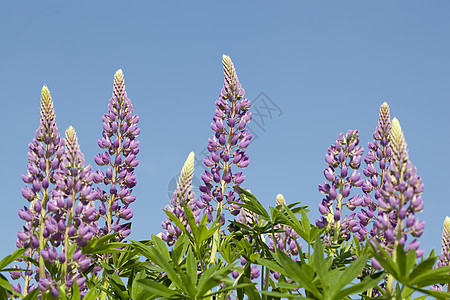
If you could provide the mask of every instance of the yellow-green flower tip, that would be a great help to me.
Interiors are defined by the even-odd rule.
[[[276,203],[277,207],[279,205],[285,205],[286,203],[284,196],[282,194],[278,194],[276,197]]]
[[[448,216],[447,216],[444,221],[443,232],[443,236],[449,238],[450,240],[450,217]]]
[[[116,71],[115,76],[114,76],[117,81],[123,81],[124,78],[122,69],[120,69]]]
[[[47,86],[45,85],[44,84],[41,91],[41,95],[42,99],[47,99],[51,98],[50,92]]]
[[[390,135],[391,145],[391,149],[396,156],[405,155],[407,159],[407,156],[406,149],[407,145],[399,122],[397,118],[393,118],[391,125],[392,124]]]
[[[223,54],[223,57],[222,59],[224,66],[225,64],[228,65],[231,63],[231,58],[227,55]]]
[[[183,167],[182,173],[187,174],[188,174],[192,175],[194,170],[194,160],[195,156],[194,152],[190,152],[186,161]]]
[[[70,126],[66,131],[65,133],[67,138],[73,139],[74,136],[76,136],[76,133],[74,128],[72,127],[74,126]]]

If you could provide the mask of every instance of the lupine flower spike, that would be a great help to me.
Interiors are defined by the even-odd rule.
[[[240,214],[240,207],[229,202],[236,201],[235,196],[235,191],[239,193],[238,186],[244,181],[245,177],[241,172],[233,172],[232,169],[235,166],[242,169],[248,166],[249,162],[249,155],[244,153],[252,137],[252,133],[245,129],[246,125],[251,119],[253,115],[249,111],[251,103],[248,99],[244,98],[245,92],[239,81],[233,64],[229,56],[223,55],[224,86],[216,103],[216,110],[211,124],[211,128],[215,133],[211,139],[210,137],[207,149],[211,153],[208,157],[204,159],[204,163],[210,170],[201,175],[205,185],[200,187],[200,191],[202,192],[201,199],[206,207],[205,211],[208,216],[208,221],[212,221],[212,214],[214,207],[210,204],[211,200],[217,202],[217,217],[224,223],[223,209],[229,209],[234,216]]]
[[[396,245],[401,244],[407,250],[415,249],[417,257],[421,257],[425,249],[419,249],[419,241],[415,239],[407,244],[407,237],[409,234],[416,238],[422,235],[425,225],[425,221],[419,222],[414,213],[422,211],[424,206],[421,195],[424,189],[422,179],[417,175],[417,171],[409,159],[407,147],[399,121],[395,117],[392,121],[392,127],[390,136],[391,140],[390,146],[392,154],[391,161],[385,175],[383,185],[381,189],[381,196],[378,201],[379,209],[379,214],[375,224],[377,228],[379,237],[381,237],[381,242],[388,250],[392,250]]]
[[[450,217],[446,216],[443,226],[442,243],[441,252],[437,266],[450,266]]]
[[[316,225],[320,228],[326,227],[326,233],[324,237],[324,243],[329,247],[333,241],[337,242],[340,236],[347,240],[350,239],[351,233],[357,233],[362,236],[366,234],[366,229],[353,224],[354,216],[346,217],[342,220],[341,216],[343,212],[343,208],[346,206],[351,210],[362,204],[363,199],[358,194],[350,198],[344,203],[344,199],[349,197],[352,187],[361,187],[364,181],[357,170],[360,166],[361,162],[361,158],[364,151],[363,147],[359,145],[359,134],[358,130],[350,130],[345,133],[341,133],[335,143],[329,147],[325,159],[328,166],[324,171],[325,180],[324,183],[319,185],[318,189],[325,197],[319,205],[319,211],[322,215],[321,219],[316,220]],[[350,169],[354,169],[350,174]]]
[[[168,204],[165,209],[175,215],[187,229],[190,233],[190,228],[186,217],[185,206],[188,206],[194,214],[196,222],[198,223],[201,210],[204,206],[202,202],[197,199],[192,189],[192,182],[194,170],[194,160],[195,156],[194,152],[191,152],[183,166],[177,184],[177,188],[174,192],[169,206]],[[177,238],[182,234],[182,230],[170,221],[170,219],[165,219],[161,224],[165,232],[161,233],[161,238],[169,245],[173,245]]]
[[[122,219],[126,221],[130,220],[133,215],[130,204],[135,201],[136,197],[131,195],[132,189],[137,183],[134,170],[139,163],[139,160],[135,158],[139,151],[139,141],[136,139],[141,130],[136,126],[140,118],[133,113],[133,106],[125,90],[124,78],[122,70],[118,70],[115,74],[114,78],[113,93],[108,106],[108,113],[102,117],[103,123],[103,137],[98,142],[99,148],[107,150],[103,153],[99,153],[94,159],[97,165],[106,167],[105,173],[99,170],[94,174],[94,181],[97,183],[103,182],[109,188],[105,190],[99,190],[101,203],[99,209],[100,216],[105,220],[104,228],[100,231],[100,235],[106,235],[114,232],[119,233],[115,238],[119,241],[129,235],[131,231],[129,224],[120,223]]]
[[[77,137],[74,129],[71,125],[66,131],[65,142],[65,157],[54,177],[56,181],[56,189],[53,191],[51,200],[48,204],[49,211],[53,213],[47,217],[48,230],[51,234],[51,240],[53,244],[62,244],[62,249],[58,259],[62,266],[61,282],[62,288],[71,288],[75,279],[83,295],[88,291],[83,291],[85,287],[85,279],[81,272],[85,271],[91,263],[91,259],[85,255],[81,255],[81,250],[98,231],[98,223],[97,225],[98,213],[92,201],[98,198],[98,193],[91,188],[93,181],[94,174],[90,172],[93,168],[89,165],[85,168],[85,160],[79,146]],[[73,243],[79,247],[73,250],[80,255],[70,255],[69,248]],[[41,278],[39,283],[46,281],[46,278]],[[46,249],[40,251],[45,254]],[[44,287],[46,284],[42,283]],[[56,291],[53,293],[60,293]]]
[[[381,197],[381,188],[383,185],[385,174],[391,157],[390,138],[391,125],[390,114],[390,109],[388,104],[385,102],[381,105],[378,124],[373,135],[374,140],[368,143],[369,153],[365,156],[364,160],[367,165],[362,171],[367,178],[362,186],[362,189],[364,193],[363,202],[367,208],[362,210],[358,215],[359,221],[359,226],[364,227],[376,220],[377,216],[373,216],[378,205],[373,200],[372,193],[377,202]],[[370,233],[370,237],[376,237],[376,228],[374,225]],[[375,165],[378,161],[378,171]]]
[[[447,216],[444,221],[443,228],[442,241],[441,252],[439,256],[439,260],[435,268],[443,266],[450,266],[450,217]],[[442,285],[434,285],[431,289],[436,290],[443,291],[444,286]],[[450,291],[450,287],[448,283],[447,284],[447,291]]]
[[[35,137],[29,145],[27,174],[22,175],[22,180],[28,185],[22,189],[22,196],[30,202],[29,208],[25,207],[23,210],[19,210],[19,217],[26,222],[23,230],[17,234],[18,236],[17,247],[24,247],[28,249],[26,255],[33,258],[39,262],[39,267],[34,270],[31,263],[27,261],[27,270],[24,275],[19,275],[25,279],[23,294],[27,294],[36,287],[30,283],[32,274],[36,272],[36,280],[46,277],[45,265],[45,261],[48,257],[42,254],[48,243],[50,237],[49,226],[46,221],[48,212],[47,206],[55,181],[54,175],[64,157],[64,142],[61,138],[57,128],[51,95],[47,86],[43,86],[41,94],[40,125],[36,132]],[[53,248],[50,248],[50,254],[56,253]],[[17,271],[12,278],[18,278]]]
[[[285,225],[278,224],[274,226],[275,231],[279,231],[274,234],[274,237],[271,233],[269,236],[269,249],[274,252],[276,248],[281,251],[288,255],[292,258],[296,260],[298,259],[298,256],[301,251],[302,243],[297,242],[299,238],[299,234],[289,226]],[[282,194],[278,194],[276,197],[276,205],[282,207],[286,205],[286,200]],[[274,274],[275,279],[279,280],[280,274],[271,270],[270,272]],[[290,279],[287,280],[290,281]]]

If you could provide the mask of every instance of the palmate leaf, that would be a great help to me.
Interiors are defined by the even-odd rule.
[[[281,251],[277,251],[272,254],[276,262],[266,259],[262,258],[256,259],[257,263],[264,266],[289,278],[296,282],[303,288],[311,293],[318,299],[325,299],[321,293],[318,288],[313,281],[313,279],[307,269],[304,269],[308,267],[307,265],[301,265],[291,259],[291,258]]]
[[[0,272],[3,271],[4,268],[13,262],[19,257],[25,253],[27,249],[23,248],[19,248],[11,254],[3,258],[0,262]]]
[[[165,299],[182,298],[183,296],[184,295],[178,293],[175,291],[170,289],[163,284],[150,279],[144,278],[142,279],[137,279],[137,283],[138,283],[145,289],[151,293],[160,297],[162,297]]]
[[[242,193],[240,196],[244,203],[241,203],[233,202],[242,207],[244,207],[253,212],[257,214],[262,218],[266,220],[270,220],[270,217],[268,212],[264,208],[262,205],[253,194],[246,190],[240,187],[238,187]]]
[[[143,286],[144,284],[140,281],[147,278],[145,271],[141,271],[135,276],[131,286],[131,298],[134,300],[152,299],[158,296],[144,287]]]
[[[106,272],[108,276],[108,281],[114,293],[120,297],[120,299],[124,300],[129,299],[129,297],[126,286],[125,285],[120,277],[111,266],[105,263],[102,263],[103,272]]]
[[[390,274],[400,283],[413,289],[440,299],[450,298],[450,293],[437,291],[428,290],[423,288],[431,285],[450,282],[450,267],[441,267],[434,269],[433,267],[436,261],[437,257],[433,256],[434,252],[430,253],[429,257],[416,264],[416,257],[414,249],[406,253],[401,245],[396,247],[395,251],[396,257],[396,262],[392,259],[390,254],[385,251],[378,243],[376,249],[374,245],[372,245],[374,254],[375,257],[385,270]]]

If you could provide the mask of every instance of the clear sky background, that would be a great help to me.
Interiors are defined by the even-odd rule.
[[[1,192],[1,258],[15,250],[16,233],[25,224],[17,215],[18,210],[29,203],[21,196],[21,174],[27,170],[27,146],[39,124],[40,90],[47,83],[52,95],[59,129],[63,133],[71,124],[75,128],[87,162],[96,168],[93,158],[100,150],[96,143],[102,132],[101,116],[106,113],[115,71],[122,67],[128,94],[140,119],[140,164],[136,170],[138,183],[134,190],[137,200],[132,206],[134,213],[132,239],[148,239],[150,234],[161,232],[160,222],[165,218],[162,209],[168,202],[169,183],[179,172],[189,152],[194,150],[199,157],[211,135],[210,122],[215,109],[214,103],[223,85],[222,54],[231,56],[248,98],[253,101],[254,120],[249,124],[257,137],[247,150],[251,160],[243,186],[251,190],[265,206],[274,205],[276,194],[283,193],[288,203],[299,201],[312,207],[310,217],[313,222],[319,215],[317,207],[322,198],[316,186],[323,181],[324,155],[339,133],[359,128],[361,144],[366,148],[377,123],[379,107],[384,100],[391,106],[391,116],[399,118],[408,144],[410,158],[425,183],[424,199],[425,209],[418,217],[427,222],[421,242],[427,253],[434,247],[439,253],[444,217],[450,215],[449,174],[450,125],[450,2],[446,1],[201,1],[119,1],[72,2],[36,1],[17,5],[5,2],[0,10],[1,104],[1,145],[2,169],[0,176]],[[204,167],[196,165],[195,175],[198,179]]]

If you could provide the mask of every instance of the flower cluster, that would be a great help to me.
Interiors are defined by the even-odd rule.
[[[419,245],[419,241],[415,239],[406,246],[407,236],[409,233],[415,238],[421,237],[425,225],[425,221],[419,222],[414,214],[422,211],[424,206],[421,195],[424,189],[422,179],[417,175],[417,171],[409,159],[406,147],[407,147],[399,121],[395,117],[392,121],[392,126],[390,136],[390,147],[392,155],[391,161],[385,175],[380,192],[382,196],[378,199],[379,213],[375,224],[377,228],[378,232],[377,236],[382,244],[389,248],[400,244],[408,250],[414,249],[419,258],[423,253],[425,249],[418,249]]]
[[[447,216],[444,221],[442,239],[442,244],[441,251],[438,262],[437,267],[444,266],[450,266],[450,217]]]
[[[296,260],[299,258],[295,256],[298,256],[301,251],[302,244],[298,242],[299,234],[289,226],[280,224],[274,225],[275,235],[269,234],[269,242],[268,246],[271,251],[275,252],[275,247]],[[285,197],[281,194],[276,195],[276,203],[277,207],[281,206],[282,207],[286,205]],[[280,274],[271,270],[270,270],[276,280],[279,280]],[[290,279],[287,280],[290,281]]]
[[[85,286],[84,282],[85,278],[80,274],[91,264],[91,259],[85,255],[81,255],[81,248],[85,246],[98,231],[98,212],[93,203],[97,198],[98,194],[92,187],[94,175],[89,164],[86,168],[84,157],[80,149],[74,128],[71,126],[66,130],[65,141],[65,154],[64,159],[54,177],[56,181],[51,199],[48,203],[48,209],[51,213],[46,220],[46,228],[50,235],[50,240],[55,247],[62,243],[62,248],[61,252],[58,256],[58,260],[62,265],[62,278],[61,282],[64,287],[71,287],[75,278],[83,294]],[[46,290],[50,287],[52,282],[49,275],[45,278],[40,278],[39,283],[42,290]],[[53,249],[43,249],[40,254],[52,258],[51,254]],[[77,253],[71,255],[69,248],[74,243],[79,247],[74,251]],[[55,293],[52,286],[52,294]]]
[[[349,197],[352,187],[360,187],[365,183],[357,169],[360,167],[362,155],[364,151],[363,147],[359,145],[359,134],[357,130],[349,130],[346,134],[341,133],[335,143],[329,147],[325,159],[328,166],[324,171],[324,175],[326,179],[323,184],[319,184],[319,190],[325,197],[319,205],[319,211],[322,215],[321,219],[316,221],[316,225],[320,228],[327,227],[327,232],[324,242],[330,246],[331,240],[337,241],[340,233],[344,239],[348,240],[352,232],[359,236],[363,236],[367,233],[365,228],[357,226],[354,220],[355,214],[344,218],[341,223],[341,216],[343,207],[347,206],[351,211],[360,205],[365,206],[369,204],[365,198],[358,195],[353,196],[344,203],[344,199]],[[329,233],[334,232],[332,236]],[[342,232],[339,231],[342,227]],[[350,167],[353,171],[349,170]]]
[[[359,222],[359,226],[368,227],[366,226],[377,218],[374,216],[378,201],[381,197],[381,189],[388,164],[391,158],[390,139],[391,124],[390,115],[390,109],[388,104],[385,101],[380,108],[379,118],[377,126],[373,135],[374,140],[368,143],[369,152],[364,158],[364,160],[367,165],[362,171],[367,178],[362,186],[366,203],[370,202],[366,210],[362,209],[360,213],[358,213]],[[369,234],[374,238],[376,235],[376,228],[374,225]],[[377,202],[373,201],[372,193]],[[378,171],[377,169],[375,163],[378,163]]]
[[[207,148],[211,154],[204,159],[204,163],[210,170],[201,175],[205,185],[200,186],[201,198],[206,207],[205,210],[208,216],[208,221],[212,221],[213,217],[212,215],[213,207],[210,203],[212,199],[217,202],[217,217],[224,221],[223,209],[229,209],[232,214],[236,216],[240,213],[240,207],[228,202],[237,201],[234,191],[239,192],[236,188],[244,181],[245,177],[241,172],[233,173],[232,167],[244,168],[248,166],[249,162],[249,157],[245,150],[252,139],[252,135],[249,131],[245,129],[246,125],[251,119],[253,115],[249,111],[251,103],[248,99],[244,98],[245,92],[239,81],[233,64],[229,56],[223,55],[224,82],[224,86],[216,103],[216,109],[211,127],[215,134],[209,141]],[[234,189],[229,190],[230,184]],[[225,207],[224,203],[229,205]]]
[[[299,254],[299,250],[298,245],[301,249],[301,243],[297,244],[299,237],[298,233],[289,226],[278,224],[273,228],[277,231],[274,236],[270,235],[269,238],[269,248],[271,251],[275,251],[275,245],[280,250],[291,256],[296,256]],[[276,202],[277,206],[285,206],[286,204],[285,198],[282,194],[278,194],[276,198]]]
[[[185,210],[185,206],[189,207],[193,214],[197,223],[199,222],[199,217],[201,210],[204,206],[203,202],[197,199],[192,189],[192,181],[194,170],[194,159],[195,157],[194,152],[191,152],[188,157],[182,168],[177,185],[177,188],[174,192],[170,203],[171,206],[167,205],[165,209],[176,216],[190,233],[190,229]],[[177,238],[182,234],[182,230],[168,219],[167,219],[161,223],[161,224],[165,232],[161,233],[161,238],[169,245],[173,245]]]
[[[28,248],[26,255],[39,261],[39,267],[33,267],[32,263],[28,261],[26,269],[28,270],[22,276],[25,280],[25,284],[23,292],[25,294],[36,288],[31,282],[31,276],[36,273],[35,279],[38,281],[40,276],[45,276],[45,266],[44,257],[38,254],[47,246],[50,233],[48,224],[46,221],[48,212],[47,205],[51,196],[51,191],[56,181],[55,174],[59,167],[60,163],[64,158],[64,140],[60,136],[57,126],[51,95],[47,87],[43,86],[41,93],[40,125],[36,132],[35,137],[29,145],[27,173],[22,175],[22,180],[28,185],[22,189],[22,196],[30,202],[30,207],[19,211],[19,217],[26,222],[23,230],[17,234],[18,238],[16,246]],[[14,278],[18,278],[17,273],[19,271],[14,271]],[[15,289],[20,290],[20,284]]]
[[[108,188],[105,190],[96,190],[100,195],[100,199],[101,203],[98,210],[101,217],[105,220],[105,224],[98,234],[102,235],[106,235],[114,232],[119,233],[115,238],[119,241],[129,235],[131,231],[129,224],[124,224],[119,221],[122,219],[126,221],[131,219],[133,215],[130,204],[135,201],[136,197],[131,195],[133,187],[137,184],[136,177],[134,170],[140,161],[136,157],[139,151],[139,141],[136,139],[141,130],[136,126],[140,118],[133,113],[133,107],[130,100],[127,96],[125,89],[124,78],[122,70],[118,70],[114,77],[113,93],[108,106],[108,113],[102,117],[103,123],[103,129],[102,138],[98,140],[99,148],[107,150],[103,153],[99,153],[94,159],[98,166],[107,166],[105,173],[100,170],[94,173],[94,180],[97,184],[103,182]]]
[[[28,162],[28,172],[22,176],[23,181],[31,185],[22,189],[23,196],[31,202],[30,207],[19,211],[19,217],[27,222],[22,232],[18,232],[17,246],[27,248],[26,255],[40,263],[34,270],[31,262],[27,261],[27,270],[24,275],[17,271],[11,271],[12,278],[16,279],[21,277],[25,279],[24,296],[36,287],[30,283],[31,277],[34,273],[41,293],[49,290],[55,298],[60,294],[55,280],[46,269],[48,265],[60,264],[62,270],[60,286],[63,289],[70,288],[76,279],[82,293],[85,287],[84,279],[80,274],[92,263],[86,255],[81,255],[81,250],[69,246],[76,244],[80,247],[84,247],[97,231],[95,222],[98,214],[92,202],[96,199],[97,193],[91,187],[94,177],[91,171],[91,166],[84,167],[84,157],[80,150],[75,131],[72,126],[67,130],[65,139],[60,138],[56,125],[53,104],[48,88],[44,86],[42,90],[41,103],[41,117],[40,126],[33,141],[29,146]],[[16,291],[20,291],[20,286],[15,286]],[[74,251],[78,251],[79,255],[72,255]],[[58,249],[60,245],[62,249],[58,255]]]

